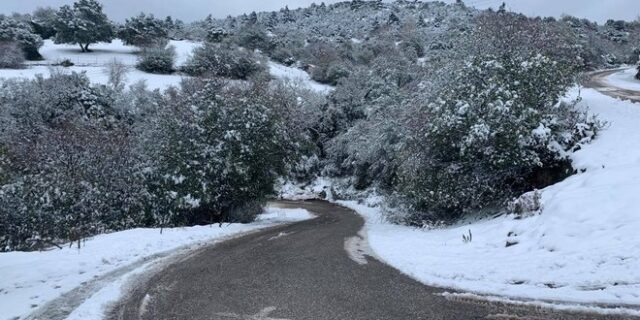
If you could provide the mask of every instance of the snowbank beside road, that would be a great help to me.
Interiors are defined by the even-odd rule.
[[[305,220],[314,217],[304,209],[283,209],[270,207],[255,223],[243,225],[239,224],[224,225],[221,229],[218,225],[165,229],[161,235],[159,229],[137,229],[97,236],[87,240],[83,247],[79,250],[74,247],[41,252],[16,252],[0,253],[0,320],[22,319],[48,302],[77,287],[95,282],[106,275],[117,272],[112,278],[95,285],[98,292],[88,301],[77,301],[79,307],[74,314],[79,319],[92,319],[102,314],[101,306],[118,298],[121,286],[130,275],[144,271],[145,267],[179,248],[191,249],[223,240],[229,237],[283,223]]]
[[[469,224],[431,230],[424,230],[390,224],[382,221],[380,209],[352,202],[340,202],[354,209],[366,217],[368,238],[376,255],[395,268],[427,284],[458,289],[475,293],[513,298],[563,302],[573,304],[599,304],[604,312],[640,314],[640,200],[640,129],[640,105],[611,98],[590,89],[582,90],[581,108],[586,108],[608,122],[608,126],[595,141],[573,155],[575,167],[586,171],[542,190],[543,213],[522,220],[506,215]],[[464,242],[462,236],[472,231],[472,242]],[[517,244],[507,247],[507,241]]]

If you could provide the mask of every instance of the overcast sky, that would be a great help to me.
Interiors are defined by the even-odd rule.
[[[276,10],[287,5],[291,8],[306,6],[314,2],[319,3],[323,0],[160,0],[102,0],[105,6],[105,10],[111,19],[121,21],[142,11],[149,12],[162,17],[169,15],[186,21],[190,21],[203,18],[210,13],[217,17],[224,17],[228,15],[236,15],[253,11]],[[587,18],[601,23],[611,18],[615,19],[634,20],[640,15],[640,0],[506,0],[507,6],[513,11],[523,12],[528,15],[557,16],[564,14]],[[40,6],[47,6],[58,7],[64,4],[70,4],[74,0],[0,0],[0,13],[23,12],[29,12]],[[467,4],[481,8],[496,7],[504,0],[465,0]],[[326,0],[325,3],[337,2],[337,0]]]

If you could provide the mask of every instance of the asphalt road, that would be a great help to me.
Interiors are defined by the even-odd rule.
[[[566,313],[501,304],[447,299],[439,294],[447,290],[422,285],[392,268],[370,257],[363,257],[358,254],[366,251],[366,244],[358,235],[364,220],[349,209],[321,201],[308,202],[278,202],[282,206],[304,208],[317,215],[316,219],[265,230],[203,249],[187,258],[172,264],[137,284],[128,295],[114,307],[110,314],[109,319],[138,319],[161,320],[165,319],[206,320],[227,319],[264,320],[307,319],[312,320],[385,319],[625,319],[589,314]],[[345,242],[360,250],[349,255],[345,249]]]
[[[601,93],[611,97],[618,98],[635,102],[640,102],[640,92],[622,88],[614,87],[606,81],[606,78],[615,73],[625,70],[625,68],[621,68],[619,69],[615,69],[596,71],[587,73],[582,81],[582,85],[586,87],[595,89]]]

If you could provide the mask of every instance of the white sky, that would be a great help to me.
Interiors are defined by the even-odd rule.
[[[121,21],[142,11],[149,12],[162,17],[169,15],[187,21],[203,18],[210,13],[217,17],[224,17],[228,15],[237,15],[254,11],[276,10],[287,5],[291,8],[307,6],[313,2],[319,3],[323,0],[159,0],[102,0],[108,15],[114,20]],[[557,16],[564,14],[587,18],[601,23],[610,18],[628,20],[635,20],[640,14],[640,0],[505,0],[509,9],[515,11],[522,12],[528,15]],[[58,7],[64,4],[70,4],[74,0],[0,0],[0,13],[23,12],[29,12],[40,6],[49,6]],[[503,0],[465,0],[468,5],[484,8],[491,6],[495,8],[501,4]],[[337,0],[325,0],[325,3],[337,2]],[[445,2],[452,2],[455,0],[445,0]]]

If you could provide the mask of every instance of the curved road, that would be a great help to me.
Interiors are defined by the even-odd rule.
[[[228,319],[263,320],[307,319],[312,320],[387,319],[623,319],[623,317],[611,317],[588,314],[566,313],[493,303],[449,300],[440,295],[443,289],[426,286],[402,274],[396,270],[370,257],[363,258],[360,254],[366,252],[366,242],[357,235],[365,222],[350,209],[321,201],[306,202],[278,202],[281,206],[306,209],[319,217],[312,220],[276,227],[206,248],[183,260],[172,264],[138,284],[110,313],[109,318],[129,320],[139,319],[158,320],[166,319],[205,320]],[[345,241],[358,249],[350,256],[345,249]]]
[[[586,87],[595,89],[601,93],[611,97],[618,98],[635,102],[640,102],[640,92],[623,88],[615,87],[607,81],[608,77],[618,72],[626,70],[628,68],[620,68],[616,69],[603,70],[587,73],[581,83]]]

